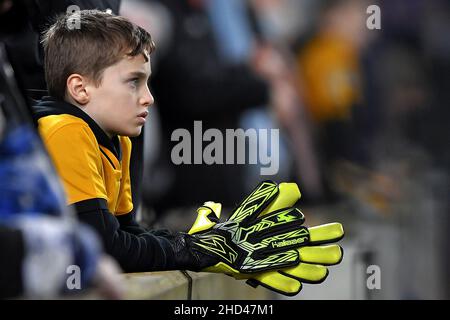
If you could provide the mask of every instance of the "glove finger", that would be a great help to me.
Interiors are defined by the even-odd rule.
[[[303,224],[305,219],[303,213],[297,208],[284,208],[268,213],[263,216],[258,217],[251,225],[262,224],[257,231],[262,232],[269,229],[269,228],[273,228],[277,226],[283,226],[292,222],[296,222],[296,225]]]
[[[189,234],[193,234],[208,230],[214,226],[219,220],[220,215],[221,211],[221,203],[205,202],[203,206],[199,207],[197,210],[197,216],[195,221],[188,233]]]
[[[343,257],[343,249],[338,245],[329,245],[327,246],[306,246],[299,249],[298,250],[300,257],[300,261],[314,264],[333,265],[337,264],[341,262]]]
[[[254,273],[271,270],[281,269],[287,267],[291,267],[296,265],[300,262],[298,250],[285,250],[287,251],[280,252],[263,257],[259,258],[254,258],[252,254],[251,257],[249,257],[242,263],[241,270],[242,273]]]
[[[261,242],[257,243],[253,246],[253,257],[256,259],[261,259],[265,256],[271,255],[278,252],[282,252],[300,247],[300,246],[308,244],[309,236],[308,231],[306,227],[301,226],[293,230],[287,231],[283,231],[282,233],[276,234],[266,238],[262,239]]]
[[[241,235],[241,247],[244,243],[251,248],[253,259],[263,260],[268,256],[278,252],[286,251],[297,248],[302,245],[308,244],[309,240],[309,233],[307,228],[301,225],[304,220],[303,215],[299,209],[295,208],[289,208],[258,218],[258,223],[248,228],[243,228]]]
[[[218,221],[220,218],[222,208],[222,204],[218,202],[208,201],[203,204],[204,207],[208,207],[209,208],[213,211],[214,215],[212,217]]]
[[[309,234],[307,228],[302,226],[304,219],[302,212],[296,208],[291,208],[287,209],[283,209],[273,213],[260,217],[247,227],[242,227],[241,230],[239,242],[243,241],[247,241],[253,244],[258,243],[265,247],[270,244],[270,242],[278,240],[288,239],[288,237],[283,235],[302,228],[305,229],[303,233]]]
[[[286,268],[279,271],[282,274],[288,277],[291,277],[298,280],[306,283],[310,283],[315,284],[323,282],[327,277],[329,273],[328,269],[324,266],[316,264],[301,263],[294,267]]]
[[[249,222],[249,220],[258,216],[260,212],[266,208],[276,196],[278,193],[278,186],[275,182],[271,181],[263,181],[258,185],[250,195],[241,202],[233,212],[228,221],[240,222],[245,224]]]
[[[301,196],[299,189],[296,183],[280,183],[278,186],[279,192],[275,199],[261,212],[260,217],[269,213],[285,208],[291,207],[295,205]]]
[[[284,295],[291,296],[298,294],[301,290],[302,286],[301,282],[296,279],[282,275],[276,271],[271,271],[267,272],[259,273],[249,279],[245,282],[253,287],[260,285],[268,289]]]
[[[336,242],[344,237],[344,230],[342,224],[338,223],[331,223],[308,228],[310,235],[310,244],[315,245]]]

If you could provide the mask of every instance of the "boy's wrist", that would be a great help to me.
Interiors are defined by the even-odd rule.
[[[198,272],[205,268],[216,264],[218,260],[210,256],[204,254],[198,251],[193,249],[193,244],[192,246],[194,236],[187,234],[188,233],[178,232],[175,236],[172,242],[172,246],[174,254],[174,269],[183,270],[189,270],[193,271]]]

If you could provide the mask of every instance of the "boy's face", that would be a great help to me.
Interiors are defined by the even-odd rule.
[[[99,87],[89,86],[90,97],[89,102],[86,106],[85,110],[109,136],[120,135],[133,137],[139,135],[148,115],[148,107],[155,101],[149,90],[147,83],[151,73],[150,59],[145,59],[143,53],[133,57],[126,56],[117,63],[109,67],[104,70],[101,83]]]

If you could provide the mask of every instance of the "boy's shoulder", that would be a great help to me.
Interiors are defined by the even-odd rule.
[[[115,148],[111,140],[94,120],[79,108],[65,101],[59,100],[52,97],[45,97],[33,106],[34,116],[38,123],[39,133],[46,144],[58,145],[58,149],[64,150],[71,145],[76,149],[80,149],[92,148],[99,151],[100,145],[104,148],[109,149],[115,154],[114,150]],[[131,140],[125,136],[119,136],[118,138],[121,149],[128,154],[131,148]]]
[[[39,131],[43,139],[46,140],[51,139],[55,135],[70,135],[73,139],[77,136],[82,136],[90,140],[95,138],[87,123],[81,119],[75,116],[68,114],[56,114],[54,115],[49,115],[39,119],[38,122]]]
[[[93,134],[89,128],[88,122],[84,119],[83,120],[84,112],[77,107],[65,101],[47,95],[35,103],[32,107],[35,120],[37,120],[39,131],[44,140],[50,139],[54,134],[63,134],[91,136],[93,137]]]

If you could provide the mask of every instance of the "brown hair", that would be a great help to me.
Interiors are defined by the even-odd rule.
[[[83,10],[77,12],[60,16],[48,30],[44,32],[42,40],[45,56],[44,60],[45,68],[45,73],[49,94],[57,98],[64,99],[67,79],[71,74],[76,73],[89,77],[98,86],[101,82],[103,71],[108,67],[120,61],[124,55],[133,56],[143,53],[146,58],[145,50],[150,54],[156,48],[149,33],[140,27],[135,25],[125,18],[96,10]]]

